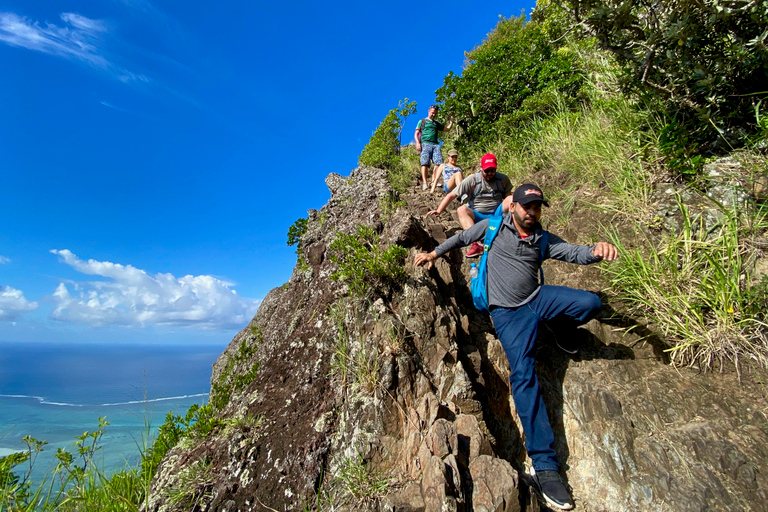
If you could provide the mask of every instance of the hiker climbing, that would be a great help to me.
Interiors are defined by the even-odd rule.
[[[433,174],[430,193],[434,193],[438,179],[438,176],[442,176],[443,182],[443,188],[446,194],[448,193],[453,189],[460,184],[463,179],[463,171],[457,164],[458,156],[458,152],[455,148],[448,151],[448,162],[438,166]]]
[[[452,118],[445,124],[437,121],[438,105],[431,105],[428,111],[428,117],[421,120],[417,123],[414,137],[416,144],[416,148],[420,153],[420,161],[422,181],[422,190],[427,190],[428,186],[428,170],[431,160],[436,167],[443,164],[443,160],[438,138],[439,132],[449,130],[452,125]],[[436,175],[436,169],[433,173],[433,182]]]
[[[573,503],[559,473],[560,465],[554,449],[554,435],[540,390],[534,364],[535,346],[539,322],[558,318],[567,319],[576,324],[583,324],[596,316],[601,307],[600,298],[587,291],[541,284],[538,277],[543,259],[550,258],[583,265],[617,259],[617,248],[610,243],[600,242],[593,246],[581,246],[569,244],[556,235],[544,231],[539,223],[543,205],[548,206],[539,187],[528,183],[517,188],[513,194],[509,213],[504,215],[487,255],[487,303],[496,332],[508,358],[511,370],[510,380],[514,402],[524,431],[526,451],[532,460],[539,492],[548,504],[563,510],[573,509]],[[429,269],[438,257],[454,249],[484,239],[491,219],[486,219],[448,239],[431,252],[417,254],[414,261],[417,266],[426,263]],[[540,243],[545,234],[548,241]]]
[[[497,172],[497,160],[494,154],[488,153],[481,158],[481,171],[467,177],[454,189],[446,195],[436,210],[429,211],[426,215],[440,215],[455,198],[463,198],[466,194],[469,204],[460,206],[457,210],[458,220],[463,230],[468,229],[480,221],[503,213],[502,201],[511,194],[512,186],[510,180],[506,175]],[[477,257],[483,253],[483,245],[476,241],[466,253],[466,257]]]

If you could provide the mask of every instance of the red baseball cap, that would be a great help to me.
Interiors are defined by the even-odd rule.
[[[482,157],[481,162],[481,166],[482,170],[486,170],[489,168],[497,168],[497,160],[494,154],[488,153]]]

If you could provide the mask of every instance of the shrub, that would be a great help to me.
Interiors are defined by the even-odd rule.
[[[400,285],[407,276],[403,264],[407,252],[405,248],[394,245],[383,251],[379,246],[379,235],[371,228],[364,226],[359,226],[356,234],[338,234],[329,247],[332,254],[330,260],[338,265],[338,270],[331,275],[331,279],[344,281],[348,284],[352,293],[361,297],[370,291],[379,292],[386,286]]]
[[[768,110],[768,105],[761,105],[759,100],[768,96],[764,81],[768,73],[768,53],[766,49],[768,12],[764,1],[746,2],[725,2],[718,0],[662,0],[654,3],[628,2],[615,2],[607,0],[568,0],[563,4],[568,6],[575,24],[585,28],[600,41],[601,45],[613,53],[625,69],[623,82],[626,90],[653,102],[658,102],[669,118],[670,132],[687,134],[684,140],[701,145],[694,153],[710,151],[720,152],[745,144],[752,133],[759,130],[759,120]],[[680,152],[674,143],[669,149],[673,158],[680,158]]]
[[[585,79],[579,69],[576,53],[566,51],[559,51],[539,24],[526,21],[523,15],[519,17],[502,18],[483,44],[467,53],[467,63],[461,77],[451,72],[445,77],[443,86],[436,91],[437,100],[445,103],[445,108],[455,119],[461,130],[457,145],[464,149],[471,145],[490,146],[503,137],[513,136],[521,125],[529,119],[546,114],[551,107],[551,98],[558,95],[570,106],[579,103],[578,95]]]
[[[296,250],[298,256],[299,250],[298,245],[301,240],[301,237],[307,232],[307,226],[308,218],[298,218],[289,228],[287,236],[288,238],[287,245],[292,246],[296,245],[297,246]]]
[[[416,102],[406,98],[398,103],[398,107],[389,111],[364,148],[359,157],[359,165],[379,168],[391,171],[397,171],[400,163],[399,157],[401,144],[401,133],[406,120],[411,115],[416,113]]]

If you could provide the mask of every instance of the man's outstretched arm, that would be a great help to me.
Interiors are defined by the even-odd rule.
[[[591,252],[595,257],[605,261],[613,261],[617,259],[618,255],[618,249],[613,245],[609,243],[605,242],[598,242],[592,250]]]

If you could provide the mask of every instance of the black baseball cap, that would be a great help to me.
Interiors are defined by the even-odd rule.
[[[544,206],[550,206],[545,199],[542,191],[538,186],[531,184],[523,184],[516,189],[513,194],[513,203],[527,204],[536,201],[541,201]]]

